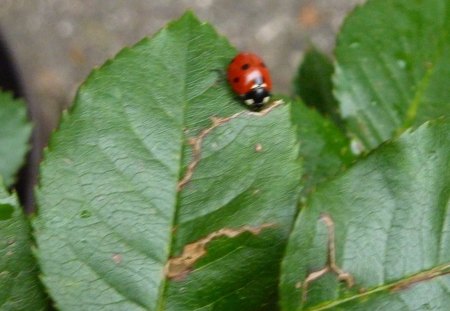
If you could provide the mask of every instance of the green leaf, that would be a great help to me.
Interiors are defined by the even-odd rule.
[[[295,94],[301,97],[305,104],[316,109],[323,115],[332,119],[335,124],[342,128],[343,126],[343,122],[340,116],[338,104],[332,93],[333,88],[332,83],[332,75],[334,70],[333,65],[328,56],[320,52],[316,48],[312,48],[306,52],[303,62],[300,67],[294,80],[294,86]]]
[[[31,132],[31,124],[27,121],[25,104],[20,100],[13,99],[9,93],[1,92],[0,90],[0,175],[3,179],[6,186],[11,185],[14,181],[15,175],[20,167],[23,163],[25,155],[29,148],[28,143]]]
[[[336,51],[337,64],[334,81],[336,90],[335,94],[340,103],[342,114],[353,132],[367,148],[373,148],[393,136],[395,132],[399,132],[413,125],[419,125],[427,120],[444,115],[450,115],[450,89],[448,83],[450,75],[450,6],[447,0],[426,1],[422,0],[396,0],[392,1],[370,0],[362,7],[355,10],[346,21],[339,36]]]
[[[299,165],[297,161],[298,153],[294,132],[289,122],[289,107],[281,107],[274,110],[264,117],[246,113],[215,129],[208,137],[202,150],[205,162],[200,162],[191,181],[180,194],[176,231],[172,253],[178,257],[186,243],[197,242],[214,232],[229,228],[235,231],[248,227],[234,239],[225,238],[221,235],[206,245],[209,255],[196,265],[193,273],[184,279],[171,282],[168,289],[168,301],[163,310],[190,310],[204,308],[213,308],[219,310],[228,310],[235,308],[242,310],[273,310],[276,299],[276,285],[278,281],[279,264],[296,209],[300,175]]]
[[[38,192],[39,214],[35,222],[38,256],[44,274],[43,279],[58,307],[64,310],[188,310],[198,308],[228,310],[231,306],[239,310],[271,309],[276,300],[279,264],[296,208],[301,172],[294,130],[289,121],[289,106],[276,105],[270,112],[252,113],[242,109],[242,105],[236,101],[224,78],[224,70],[236,51],[207,24],[201,23],[190,13],[186,13],[182,18],[163,29],[150,40],[145,39],[133,47],[122,51],[116,58],[94,72],[80,89],[72,113],[65,116],[59,130],[53,137],[41,168],[41,184]]]
[[[291,108],[291,122],[296,126],[298,139],[301,147],[299,153],[300,156],[303,160],[304,170],[303,181],[304,193],[308,193],[319,183],[335,175],[342,170],[350,166],[354,158],[349,147],[350,143],[338,127],[331,121],[323,117],[316,111],[305,106],[301,101],[297,100],[292,103]]]
[[[39,281],[36,263],[31,252],[31,244],[30,227],[21,209],[18,205],[17,200],[15,195],[10,195],[6,192],[0,178],[0,311],[27,310],[46,310],[47,301],[42,287]]]
[[[448,246],[450,242],[450,157],[450,121],[439,120],[423,125],[413,132],[405,132],[398,140],[385,144],[336,179],[326,183],[311,196],[298,218],[287,248],[286,256],[282,265],[281,293],[283,310],[447,310],[450,302],[450,252]],[[331,270],[320,277],[313,276],[329,266],[331,255],[335,255],[339,275]],[[355,285],[348,289],[346,282],[338,282],[338,276],[344,277],[343,271],[353,277]]]

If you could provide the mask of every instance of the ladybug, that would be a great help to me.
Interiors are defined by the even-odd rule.
[[[227,76],[228,82],[235,93],[240,96],[246,105],[253,109],[258,110],[265,104],[269,102],[271,96],[270,92],[272,88],[272,83],[269,71],[260,57],[255,54],[246,52],[242,52],[233,58],[228,67]]]

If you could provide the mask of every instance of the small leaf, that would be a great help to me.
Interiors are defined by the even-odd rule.
[[[53,137],[41,168],[41,183],[38,194],[39,214],[35,222],[38,255],[43,271],[43,279],[58,307],[64,310],[188,310],[208,306],[217,310],[229,310],[230,306],[238,310],[272,308],[276,301],[279,264],[296,209],[301,171],[295,132],[289,121],[289,107],[276,104],[259,114],[243,110],[226,83],[223,73],[236,51],[209,25],[198,21],[192,13],[188,13],[149,40],[145,39],[133,47],[122,51],[117,57],[94,72],[80,89],[72,112],[64,118],[58,131]]]
[[[447,0],[425,1],[396,0],[392,1],[372,0],[353,12],[347,19],[339,36],[336,51],[337,66],[334,81],[336,90],[335,94],[340,103],[341,111],[354,135],[358,137],[367,148],[373,148],[409,126],[418,125],[429,119],[450,115],[450,89],[448,83],[450,76],[450,7]]]
[[[354,158],[350,149],[350,142],[333,122],[323,117],[316,111],[306,107],[302,102],[297,100],[292,103],[291,108],[291,121],[296,127],[297,133],[297,137],[301,146],[299,154],[303,161],[304,168],[303,185],[305,194],[312,190],[315,185],[337,174],[337,173],[350,166]]]
[[[334,69],[331,61],[328,56],[320,52],[317,49],[313,48],[306,52],[303,62],[299,68],[298,72],[294,80],[294,86],[295,94],[301,97],[305,104],[318,110],[323,116],[330,118],[339,128],[343,128],[343,122],[340,116],[338,104],[332,93],[333,88],[332,83],[332,76]]]
[[[398,140],[385,144],[337,178],[324,184],[311,196],[298,218],[287,248],[286,256],[282,264],[281,293],[283,310],[375,310],[379,309],[400,310],[447,310],[450,302],[448,292],[450,284],[450,252],[448,247],[450,240],[450,170],[450,121],[437,120],[422,126],[413,132],[405,132]],[[348,289],[348,285],[354,282],[354,286]],[[348,281],[339,283],[339,279]]]
[[[37,267],[34,259],[31,253],[31,239],[29,226],[21,209],[18,205],[15,195],[10,195],[6,193],[0,179],[0,310],[47,310],[47,301],[42,287],[39,281]]]
[[[29,148],[28,143],[31,132],[31,126],[26,117],[26,111],[25,104],[20,100],[13,99],[9,93],[1,92],[0,90],[0,175],[3,179],[6,186],[11,185],[14,181],[15,175],[20,167],[23,163],[25,155]]]

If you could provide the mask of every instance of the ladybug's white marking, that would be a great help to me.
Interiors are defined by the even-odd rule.
[[[252,99],[247,99],[243,102],[245,102],[245,104],[249,105],[253,105],[254,104],[254,100]]]
[[[252,83],[254,88],[255,87],[261,85],[264,81],[259,70],[251,70],[245,77],[245,84],[249,84]]]
[[[256,83],[252,85],[251,88],[251,89],[260,88],[266,88],[267,86],[267,84],[266,83],[258,84]]]

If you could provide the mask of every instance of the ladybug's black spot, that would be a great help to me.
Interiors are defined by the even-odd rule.
[[[262,62],[261,61],[260,66],[265,68],[266,66],[264,62]]]
[[[245,64],[241,66],[242,71],[243,70],[245,70],[249,69],[250,65],[249,64]]]
[[[234,84],[235,83],[238,83],[240,79],[238,78],[240,77],[237,77],[233,79]]]

